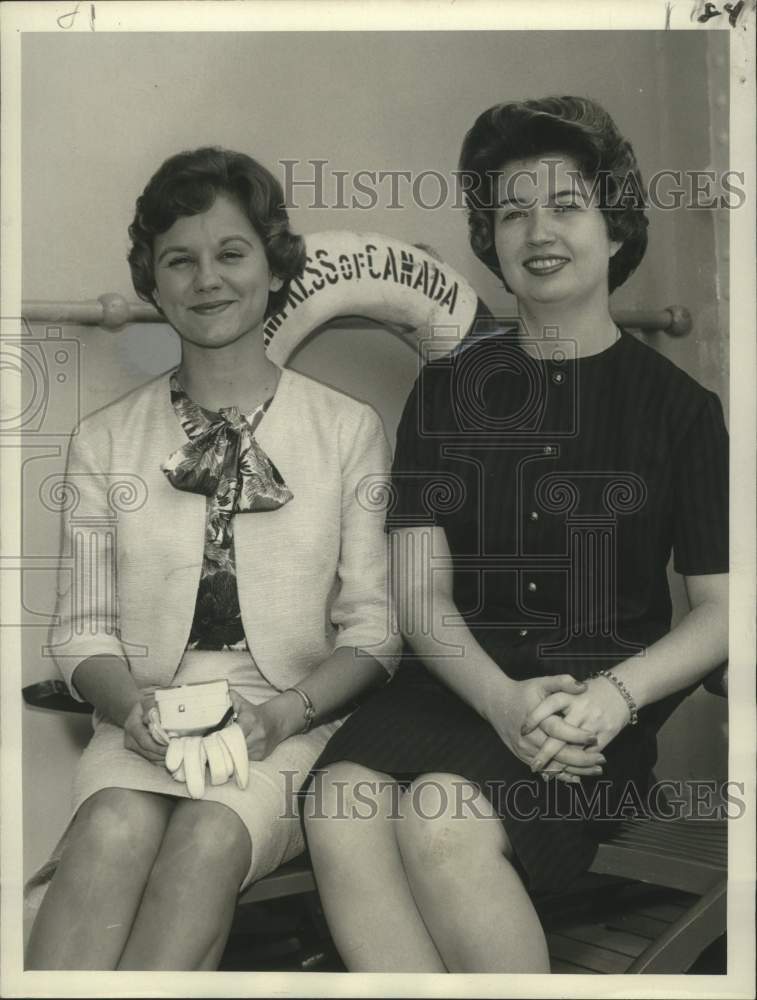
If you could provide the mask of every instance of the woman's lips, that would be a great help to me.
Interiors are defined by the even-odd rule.
[[[200,315],[217,315],[234,303],[230,300],[216,302],[203,304],[190,307],[193,312]]]
[[[569,262],[567,258],[552,256],[548,257],[531,258],[525,261],[523,265],[530,273],[538,276],[549,275],[555,273],[560,270]]]

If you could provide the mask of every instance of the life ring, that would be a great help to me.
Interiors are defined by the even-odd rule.
[[[307,259],[303,275],[291,282],[286,307],[268,318],[264,326],[264,340],[268,356],[279,366],[283,366],[300,343],[314,330],[337,317],[360,316],[408,331],[417,331],[419,337],[428,337],[433,330],[443,330],[449,350],[469,332],[476,316],[478,300],[475,291],[458,272],[423,249],[379,234],[344,231],[326,231],[305,236]]]

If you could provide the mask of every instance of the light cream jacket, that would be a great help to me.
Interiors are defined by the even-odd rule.
[[[279,510],[234,516],[234,541],[238,590],[243,625],[253,657],[264,676],[279,690],[298,683],[337,647],[360,647],[378,658],[390,674],[397,665],[400,643],[392,610],[387,537],[382,529],[390,453],[380,420],[371,407],[285,368],[274,398],[255,435],[295,496]],[[190,633],[203,558],[206,498],[174,489],[160,468],[161,462],[188,439],[171,406],[168,372],[82,420],[69,445],[63,516],[63,543],[56,625],[52,629],[50,650],[75,697],[72,677],[81,660],[94,655],[115,654],[125,658],[139,687],[171,685]]]

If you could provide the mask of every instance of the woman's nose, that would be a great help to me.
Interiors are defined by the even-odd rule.
[[[194,283],[194,287],[197,292],[215,289],[221,285],[221,279],[214,259],[199,261],[195,272]]]
[[[533,208],[529,215],[526,237],[529,244],[536,245],[542,245],[551,242],[554,237],[551,228],[549,215],[538,206]]]

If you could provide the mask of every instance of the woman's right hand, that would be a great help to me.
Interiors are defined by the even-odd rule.
[[[148,713],[152,706],[149,700],[145,701],[141,700],[135,702],[125,719],[123,726],[124,732],[124,747],[139,754],[149,761],[155,763],[164,763],[167,748],[154,740],[148,727]]]
[[[526,718],[550,693],[560,692],[578,696],[586,690],[585,684],[566,674],[545,676],[521,681],[506,680],[505,686],[489,699],[488,713],[489,721],[510,751],[530,767],[540,748],[548,737],[539,727],[526,735],[522,732]],[[555,754],[552,764],[544,770],[559,776],[569,775],[598,774],[604,761],[603,755],[592,747],[597,743],[594,734],[559,719],[553,721],[553,736],[564,741],[564,747]]]

